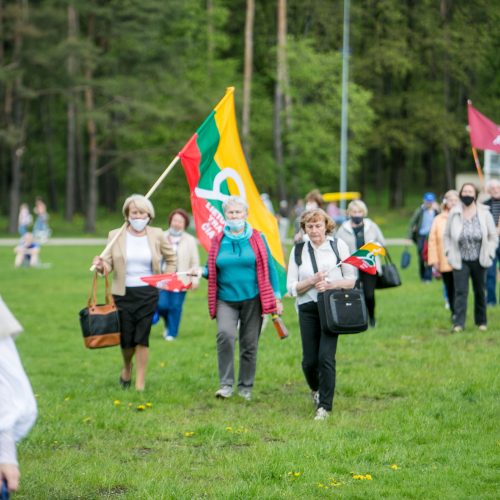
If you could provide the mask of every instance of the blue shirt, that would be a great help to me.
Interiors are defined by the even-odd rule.
[[[217,275],[218,299],[229,302],[236,302],[255,298],[259,293],[256,268],[256,257],[249,240],[252,233],[252,227],[246,222],[244,234],[240,237],[236,237],[230,233],[228,229],[224,227],[224,236],[221,241],[220,248],[216,259]],[[277,274],[267,242],[263,234],[261,233],[267,252],[269,275],[271,284],[276,298],[281,298]],[[208,269],[206,265],[203,275],[208,277]]]
[[[434,209],[430,208],[432,209],[424,209],[423,211],[422,218],[422,222],[419,231],[419,235],[427,235],[431,232],[430,231],[434,217],[435,217],[435,213]]]

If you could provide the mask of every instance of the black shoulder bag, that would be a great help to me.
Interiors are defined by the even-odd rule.
[[[354,287],[353,289],[342,289],[328,290],[318,294],[318,307],[321,321],[324,331],[333,335],[344,334],[351,334],[363,332],[368,329],[368,316],[363,291]],[[317,273],[318,269],[314,253],[314,250],[309,241],[308,249],[314,272]],[[341,260],[338,251],[336,240],[329,240],[339,263]]]
[[[376,289],[382,289],[396,287],[401,285],[401,279],[397,268],[395,264],[393,263],[387,248],[384,250],[386,251],[385,262],[382,266],[382,270],[381,274],[377,274]]]

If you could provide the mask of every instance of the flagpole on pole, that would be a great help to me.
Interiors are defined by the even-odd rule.
[[[161,183],[170,172],[179,160],[181,158],[177,155],[167,167],[161,175],[145,195],[145,198],[149,199],[156,190]],[[106,246],[99,256],[102,257],[109,251],[126,228],[127,226],[127,222],[125,222],[117,233],[113,238]],[[90,268],[91,273],[95,270],[95,267],[93,264]]]
[[[476,147],[472,147],[472,150],[476,168],[481,184],[484,184],[484,177],[480,163]]]

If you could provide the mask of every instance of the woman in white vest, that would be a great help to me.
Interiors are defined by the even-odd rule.
[[[352,200],[347,207],[347,212],[348,220],[345,221],[338,230],[335,236],[347,243],[351,254],[356,250],[365,244],[371,241],[376,241],[385,247],[385,240],[381,231],[377,224],[367,217],[368,211],[366,204],[360,200]],[[376,327],[375,310],[375,291],[377,276],[360,271],[358,278],[362,286],[369,317],[370,326]],[[381,265],[378,257],[376,260],[377,270],[378,274],[381,270]]]

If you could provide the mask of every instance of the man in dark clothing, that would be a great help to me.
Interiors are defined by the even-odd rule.
[[[500,261],[500,243],[496,251],[496,255],[491,266],[487,269],[486,284],[487,306],[495,306],[497,303],[496,289],[497,277],[497,266]],[[500,215],[500,182],[496,179],[491,179],[487,184],[487,191],[491,198],[484,203],[484,204],[489,207],[493,216],[495,224],[498,227]]]
[[[428,237],[432,224],[434,218],[438,212],[435,195],[431,192],[426,192],[423,197],[423,203],[414,213],[410,222],[409,232],[408,237],[412,239],[416,244],[417,248],[419,263],[419,273],[421,281],[428,283],[432,280],[432,267],[427,265],[427,245]]]

